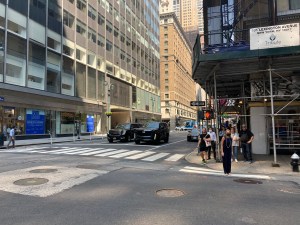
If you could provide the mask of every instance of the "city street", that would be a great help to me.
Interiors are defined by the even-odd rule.
[[[130,225],[157,224],[167,225],[204,224],[299,224],[299,213],[300,191],[297,183],[276,180],[268,176],[263,179],[252,179],[253,183],[243,180],[245,175],[226,177],[222,173],[188,163],[184,158],[197,146],[196,142],[186,142],[186,132],[173,132],[170,136],[170,143],[158,145],[146,144],[137,145],[133,142],[127,143],[108,143],[107,139],[54,144],[52,148],[48,145],[35,145],[6,150],[0,149],[0,187],[1,209],[0,216],[1,224],[10,225],[28,225],[37,224],[42,225],[65,224],[126,224]],[[204,174],[195,173],[198,171],[207,172]]]

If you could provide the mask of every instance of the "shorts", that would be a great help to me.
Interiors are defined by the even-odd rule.
[[[208,150],[209,149],[205,146],[201,146],[198,148],[198,152],[203,152],[203,151],[207,152]]]

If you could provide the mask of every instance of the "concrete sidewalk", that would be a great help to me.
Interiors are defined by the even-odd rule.
[[[292,176],[296,176],[300,177],[300,173],[292,172],[292,168],[290,164],[291,160],[290,155],[277,155],[277,161],[281,167],[272,167],[272,162],[273,164],[274,159],[273,155],[253,155],[254,163],[251,164],[247,162],[243,162],[242,156],[239,156],[241,161],[237,162],[232,162],[232,173],[241,173],[246,174],[244,173],[254,174],[277,175],[283,176],[285,175]],[[197,155],[197,151],[196,148],[193,152],[186,156],[186,160],[191,163],[197,165],[207,167],[214,170],[223,171],[223,164],[219,163],[212,159],[208,161],[206,165],[202,165],[202,157]]]
[[[66,137],[53,137],[52,139],[52,143],[72,142],[82,141],[93,140],[101,140],[105,138],[106,138],[106,134],[96,134],[98,135],[94,135],[88,136],[90,135],[84,136],[80,136],[80,139],[77,139],[77,136],[73,137],[74,136]],[[43,138],[41,139],[33,139],[21,140],[17,140],[15,141],[15,145],[16,147],[21,146],[33,145],[46,144],[51,144],[51,139],[49,138]],[[1,148],[6,148],[8,141],[4,141],[4,146],[0,147]]]

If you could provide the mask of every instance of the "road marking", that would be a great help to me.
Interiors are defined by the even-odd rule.
[[[95,148],[94,151],[92,151],[80,154],[80,155],[85,156],[95,155],[101,153],[102,150],[107,150],[103,148]]]
[[[131,155],[138,154],[136,153],[140,153],[143,151],[134,150],[132,151],[126,152],[111,156],[108,157],[115,158],[120,158],[125,157]]]
[[[100,153],[109,152],[117,150],[118,149],[104,149],[102,150],[98,150],[97,152]],[[84,153],[80,154],[77,155],[84,155]],[[94,154],[96,155],[98,153]]]
[[[160,145],[160,146],[153,147],[150,149],[148,150],[153,150],[164,147],[170,145],[185,141],[186,141],[186,139],[182,139],[184,140],[181,140],[174,142],[169,143]]]
[[[65,154],[74,155],[75,155],[79,153],[83,153],[88,154],[92,152],[95,152],[101,149],[104,149],[102,148],[89,148],[89,149],[82,151],[83,150],[74,151],[76,152],[67,153]]]
[[[78,149],[79,148],[70,150],[54,151],[56,152],[52,151],[53,153],[50,154],[65,154],[78,151],[79,150],[89,150],[92,148],[84,148]]]
[[[32,147],[31,148],[27,148],[23,149],[25,148],[20,149],[22,148],[12,149],[8,149],[0,152],[23,152],[24,150],[24,152],[37,149],[43,149],[47,147]]]
[[[157,152],[148,151],[146,152],[144,152],[133,156],[127,157],[125,158],[128,159],[132,159],[133,160],[143,158],[150,155],[154,154]]]
[[[170,157],[164,160],[166,161],[170,161],[174,162],[177,161],[185,156],[184,154],[175,154]]]
[[[108,152],[100,154],[94,155],[97,156],[108,156],[120,153],[129,151],[127,150],[121,149],[123,150],[112,151],[114,152]]]
[[[223,176],[225,176],[224,175],[223,171],[219,171],[208,169],[196,167],[191,167],[187,166],[182,169],[178,170],[181,172],[199,174],[210,175]],[[269,176],[264,175],[248,174],[238,174],[232,173],[234,174],[231,174],[227,177],[249,178],[256,179],[266,179],[268,180],[272,178]]]
[[[170,154],[171,153],[160,153],[155,155],[142,159],[144,161],[154,161],[158,159],[162,158]]]

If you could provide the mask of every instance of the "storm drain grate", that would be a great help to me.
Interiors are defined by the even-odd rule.
[[[59,171],[56,169],[48,169],[44,168],[46,169],[37,169],[29,171],[31,173],[53,173]]]
[[[240,179],[235,179],[234,181],[239,183],[248,184],[262,184],[263,182],[259,180],[253,179],[247,179],[244,178]]]
[[[21,179],[14,182],[15,185],[24,186],[32,186],[44,184],[48,182],[50,180],[43,178],[28,178],[24,179]]]
[[[186,194],[182,191],[177,189],[160,189],[162,190],[157,190],[156,193],[158,196],[163,197],[169,198],[180,197]]]

